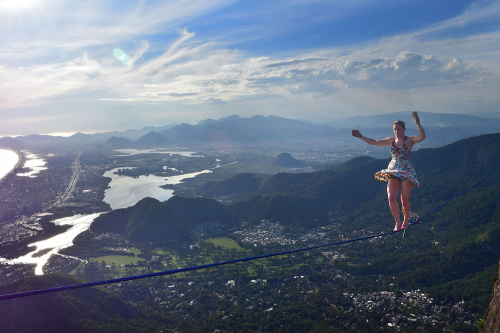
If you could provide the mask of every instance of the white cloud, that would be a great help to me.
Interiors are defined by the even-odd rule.
[[[0,66],[0,74],[3,78],[0,82],[0,89],[2,92],[2,109],[6,109],[36,105],[46,103],[49,99],[62,96],[73,91],[88,90],[89,88],[87,84],[90,78],[94,77],[100,73],[101,69],[97,61],[90,59],[86,53],[81,56],[70,61],[61,63],[24,67],[12,68],[5,66]]]
[[[0,69],[3,77],[9,78],[0,84],[5,97],[2,108],[11,108],[43,103],[56,97],[74,93],[96,92],[100,99],[142,102],[183,101],[190,103],[231,102],[239,99],[297,95],[307,99],[324,97],[336,91],[355,88],[404,89],[462,84],[469,85],[483,82],[487,75],[484,70],[455,58],[444,59],[431,55],[422,55],[404,51],[387,58],[360,56],[356,54],[342,57],[320,57],[313,54],[303,57],[281,59],[261,58],[245,58],[243,53],[226,49],[218,49],[216,45],[209,43],[198,45],[183,45],[195,35],[184,29],[178,39],[172,43],[162,55],[140,61],[148,51],[149,44],[144,41],[138,48],[127,67],[116,60],[111,64],[111,52],[105,62],[90,58],[86,53],[72,60],[48,65],[38,65],[14,69],[5,66]]]
[[[340,89],[355,88],[364,88],[409,89],[417,87],[426,87],[461,84],[473,84],[481,81],[485,75],[484,71],[454,58],[450,59],[440,59],[431,55],[420,55],[404,51],[392,58],[378,58],[359,60],[351,60],[347,57],[341,58],[312,58],[275,60],[267,59],[246,59],[227,50],[213,50],[207,54],[202,46],[198,51],[202,52],[189,55],[198,57],[187,62],[168,66],[160,62],[154,76],[149,76],[151,83],[140,89],[141,93],[136,100],[183,100],[193,103],[203,103],[207,101],[232,101],[250,96],[265,98],[268,95],[298,95],[308,98],[322,97]],[[210,68],[210,71],[195,72],[192,68]],[[143,75],[148,73],[139,68]],[[150,73],[153,69],[148,65]],[[195,50],[191,49],[183,53]],[[172,76],[173,71],[176,75]]]
[[[21,11],[0,11],[0,28],[4,47],[9,48],[13,45],[21,43],[30,48],[58,49],[62,52],[67,52],[75,49],[92,47],[103,45],[128,42],[138,37],[164,33],[169,30],[173,32],[178,26],[188,21],[209,13],[229,4],[233,0],[216,0],[212,1],[196,0],[154,1],[135,1],[131,2],[90,0],[78,2],[70,1],[33,1],[33,6]]]

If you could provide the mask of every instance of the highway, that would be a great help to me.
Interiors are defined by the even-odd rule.
[[[77,156],[74,163],[74,171],[71,178],[69,183],[65,191],[62,195],[54,204],[47,208],[47,210],[48,210],[63,203],[70,198],[76,186],[76,184],[79,178],[81,170],[80,160],[81,152],[78,152]]]

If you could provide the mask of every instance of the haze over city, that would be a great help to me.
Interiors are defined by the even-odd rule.
[[[353,115],[374,115],[414,109],[427,112],[498,116],[500,71],[500,0],[478,0],[332,1],[168,1],[121,2],[117,1],[47,2],[34,0],[12,1],[0,1],[0,71],[2,78],[0,85],[0,136],[14,135],[112,131],[185,122],[194,123],[203,119],[223,117],[234,114],[246,117],[258,114],[316,121],[331,121]]]

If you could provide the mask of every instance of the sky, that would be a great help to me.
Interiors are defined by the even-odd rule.
[[[59,0],[0,0],[0,136],[36,134],[66,135],[77,132],[91,133],[123,130],[179,123],[194,123],[209,118],[216,119],[236,114],[244,118],[256,115],[270,115],[325,123],[352,116],[384,114],[412,110],[431,112],[495,116],[500,115],[500,0],[252,0],[171,0],[167,1]]]

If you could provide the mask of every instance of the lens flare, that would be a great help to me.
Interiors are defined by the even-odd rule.
[[[122,49],[118,48],[117,48],[113,50],[113,54],[115,58],[125,65],[130,65],[131,63],[131,59]]]

